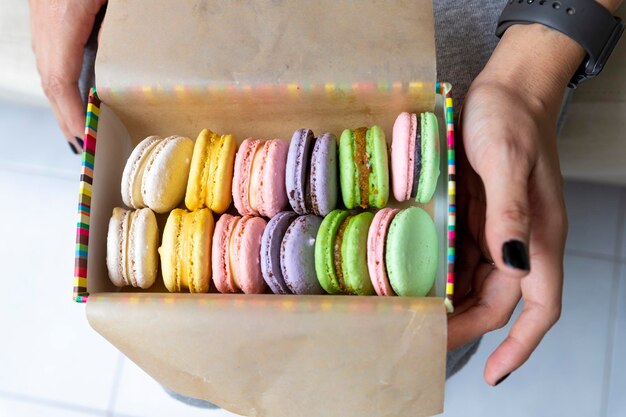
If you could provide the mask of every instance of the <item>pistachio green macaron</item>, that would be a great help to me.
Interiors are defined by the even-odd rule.
[[[345,219],[338,230],[335,245],[335,253],[341,252],[340,260],[335,257],[336,269],[340,284],[346,294],[361,295],[374,295],[375,293],[369,274],[367,263],[367,243],[369,228],[372,222],[374,215],[370,212],[363,212]]]
[[[419,207],[412,207],[401,211],[394,217],[389,227],[386,245],[385,262],[390,283],[395,293],[401,296],[413,296],[418,297],[425,296],[431,289],[434,283],[438,261],[438,239],[434,223],[429,214]]]
[[[323,220],[318,231],[315,243],[315,269],[318,280],[325,291],[330,294],[339,294],[343,293],[335,269],[335,264],[334,260],[335,254],[335,240],[340,226],[349,215],[348,211],[336,209],[330,212]]]
[[[387,146],[384,132],[380,126],[375,125],[369,128],[362,127],[355,130],[345,129],[341,135],[339,143],[340,179],[341,191],[344,204],[349,210],[357,207],[366,208],[370,207],[383,208],[387,203],[389,195],[389,172]]]
[[[367,241],[369,228],[374,217],[372,213],[368,212],[352,215],[346,210],[334,210],[325,217],[318,231],[315,244],[315,264],[316,274],[321,285],[325,291],[331,294],[374,295],[374,291],[367,265]]]

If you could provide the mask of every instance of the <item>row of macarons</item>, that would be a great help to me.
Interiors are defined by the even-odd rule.
[[[220,135],[206,129],[201,132],[196,141],[180,136],[166,137],[150,136],[139,143],[131,153],[122,175],[121,186],[122,198],[126,206],[135,209],[147,207],[158,213],[167,213],[183,203],[188,210],[207,208],[218,214],[226,212],[232,202],[239,214],[271,218],[281,211],[292,210],[298,214],[312,214],[324,216],[340,206],[340,195],[346,209],[384,208],[387,204],[390,194],[390,182],[394,198],[398,201],[416,200],[426,204],[433,196],[439,175],[439,132],[437,119],[433,113],[414,114],[401,113],[394,124],[390,159],[385,134],[379,126],[344,130],[338,140],[333,133],[325,133],[317,137],[310,129],[299,129],[293,135],[290,142],[278,139],[267,140],[250,138],[244,140],[239,147],[233,135]]]
[[[360,212],[337,209],[322,217],[312,214],[299,215],[292,211],[279,212],[268,221],[260,216],[222,214],[215,223],[213,213],[207,208],[191,211],[176,209],[169,214],[159,247],[159,232],[155,214],[148,208],[133,210],[114,208],[109,227],[107,245],[107,265],[111,281],[117,286],[151,287],[157,279],[159,262],[165,287],[171,292],[205,293],[209,291],[211,278],[217,291],[222,293],[331,294],[425,296],[433,286],[438,264],[438,240],[435,226],[429,214],[418,206],[405,209],[384,208],[375,212],[365,211]]]

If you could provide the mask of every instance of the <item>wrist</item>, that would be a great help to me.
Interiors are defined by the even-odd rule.
[[[562,96],[568,83],[585,56],[585,51],[579,44],[560,32],[539,24],[517,24],[508,28],[479,78],[483,81],[495,82],[516,89],[526,97],[538,99],[544,107],[560,109]]]

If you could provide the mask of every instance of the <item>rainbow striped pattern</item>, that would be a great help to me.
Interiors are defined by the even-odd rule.
[[[311,84],[289,83],[273,84],[269,83],[252,85],[235,83],[230,84],[190,85],[177,84],[165,85],[147,85],[128,88],[120,88],[114,87],[100,88],[101,92],[106,92],[111,95],[132,93],[141,94],[147,97],[164,94],[174,96],[203,96],[208,95],[214,98],[230,95],[251,93],[260,94],[266,94],[274,96],[283,94],[296,95],[302,92],[333,94],[381,92],[406,92],[419,95],[427,88],[432,88],[432,84],[418,81],[406,82],[399,82],[381,81],[379,82],[335,83],[321,83]]]
[[[82,156],[78,209],[78,216],[75,251],[75,261],[73,295],[73,299],[77,302],[83,303],[87,301],[89,294],[87,291],[87,269],[91,202],[96,143],[96,135],[100,111],[100,102],[95,89],[92,89],[88,101],[85,130],[84,135],[84,150]]]
[[[83,303],[87,301],[89,296],[87,289],[87,266],[91,202],[97,131],[101,103],[95,89],[92,89],[89,97],[84,138],[84,149],[82,157],[78,210],[73,298],[77,302]],[[448,180],[448,245],[447,249],[448,267],[445,304],[449,312],[453,312],[454,273],[455,251],[455,233],[456,211],[455,198],[456,194],[455,167],[453,103],[450,93],[451,87],[450,83],[441,83],[437,82],[435,91],[445,97],[445,114],[447,130]],[[293,302],[289,300],[285,302]]]
[[[448,179],[448,206],[447,239],[448,244],[447,249],[447,255],[448,269],[446,281],[446,291],[445,304],[449,313],[453,313],[454,275],[455,257],[456,223],[456,206],[455,153],[454,120],[453,100],[451,96],[451,84],[438,82],[436,86],[437,92],[443,96],[445,100],[445,115],[447,138]]]

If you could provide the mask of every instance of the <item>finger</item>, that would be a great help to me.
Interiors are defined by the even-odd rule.
[[[50,97],[49,102],[58,124],[62,132],[66,139],[70,149],[74,154],[79,154],[83,149],[83,142],[78,140],[82,138],[73,136],[71,130],[67,126],[62,114],[59,109],[55,99]]]
[[[84,47],[91,32],[96,15],[105,1],[100,0],[85,2],[77,2],[69,6],[62,4],[30,1],[32,41],[38,68],[41,75],[43,89],[51,104],[60,126],[71,147],[81,150],[80,140],[84,129],[85,111],[78,87],[78,80],[82,65]]]
[[[75,138],[81,138],[84,130],[85,122],[85,110],[83,102],[80,95],[77,82],[67,80],[59,80],[60,85],[55,88],[56,94],[54,94],[54,99],[57,117],[61,118],[66,128],[65,134],[68,141],[73,142],[82,152],[82,145],[81,147]]]
[[[486,213],[485,234],[487,246],[493,260],[499,269],[512,276],[519,277],[525,276],[531,268],[528,252],[528,246],[530,230],[530,211],[528,197],[528,181],[531,169],[529,159],[525,157],[525,153],[512,141],[505,141],[496,145],[492,144],[479,165],[478,170],[485,186],[487,204]]]
[[[487,383],[494,385],[504,377],[517,369],[526,362],[546,334],[559,318],[561,305],[561,296],[562,268],[548,259],[539,261],[535,259],[535,267],[529,276],[523,279],[533,279],[542,290],[537,289],[538,296],[527,299],[525,294],[524,306],[520,315],[512,327],[507,338],[498,347],[489,358],[485,367],[484,376]],[[551,286],[552,277],[559,277],[559,283]]]
[[[448,323],[448,350],[452,350],[459,346],[476,339],[486,333],[502,327],[508,322],[521,296],[520,280],[505,274],[497,270],[493,270],[484,280],[480,293],[474,303],[462,313],[449,318]]]
[[[512,327],[507,338],[491,355],[486,365],[484,375],[486,381],[491,384],[496,383],[519,367],[526,361],[545,335],[560,317],[561,308],[563,273],[563,257],[567,226],[567,220],[560,187],[558,183],[558,172],[537,172],[537,178],[542,178],[540,187],[532,187],[542,195],[533,196],[534,208],[531,257],[533,264],[533,270],[529,275],[522,279],[521,286],[524,302],[524,307],[520,315]]]

